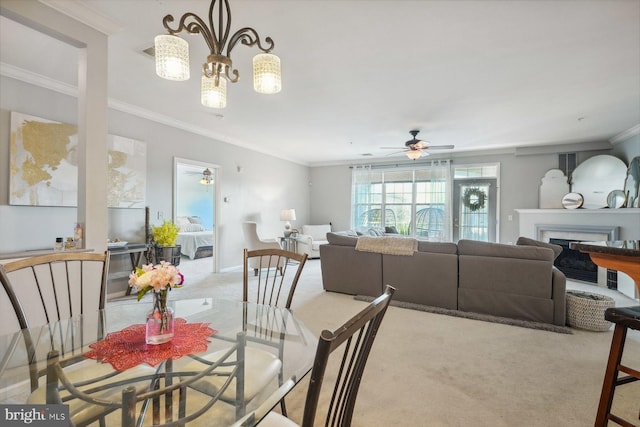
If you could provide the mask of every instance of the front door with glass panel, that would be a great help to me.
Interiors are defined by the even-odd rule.
[[[453,205],[454,218],[453,235],[455,241],[463,239],[492,242],[496,242],[497,183],[497,179],[465,179],[463,180],[454,180]]]

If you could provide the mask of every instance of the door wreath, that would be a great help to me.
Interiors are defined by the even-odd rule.
[[[486,193],[478,188],[467,188],[464,193],[462,199],[464,206],[473,212],[477,211],[484,208],[486,199]]]

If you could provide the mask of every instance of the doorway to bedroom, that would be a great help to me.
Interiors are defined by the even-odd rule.
[[[213,272],[218,271],[217,253],[218,251],[216,225],[217,192],[218,165],[182,158],[174,158],[174,209],[173,213],[174,221],[180,228],[177,244],[181,244],[182,262],[186,263],[197,259],[199,265],[204,265]]]

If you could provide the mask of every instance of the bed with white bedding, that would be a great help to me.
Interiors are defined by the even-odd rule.
[[[196,259],[199,249],[201,254],[207,253],[212,254],[206,256],[212,256],[214,235],[212,230],[205,230],[203,225],[194,221],[198,221],[198,217],[178,217],[176,223],[180,228],[180,232],[178,233],[177,244],[181,246],[181,253],[187,256],[191,259]]]

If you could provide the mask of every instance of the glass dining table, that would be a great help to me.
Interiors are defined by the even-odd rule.
[[[110,304],[103,310],[24,330],[13,334],[0,336],[0,406],[23,414],[44,403],[60,409],[78,425],[103,418],[107,425],[143,425],[170,423],[210,426],[249,426],[257,424],[311,369],[318,339],[290,310],[205,296],[205,298],[169,300],[176,317],[175,335],[171,342],[159,345],[147,345],[144,341],[144,323],[150,306],[143,301]]]

